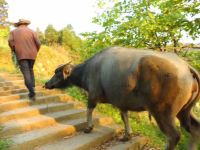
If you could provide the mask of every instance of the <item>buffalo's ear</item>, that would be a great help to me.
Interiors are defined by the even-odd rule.
[[[73,69],[73,66],[69,64],[66,64],[63,69],[63,75],[64,79],[67,79],[68,75],[69,77]]]

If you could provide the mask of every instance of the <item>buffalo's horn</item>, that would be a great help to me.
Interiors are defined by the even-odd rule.
[[[64,65],[67,65],[69,64],[73,61],[69,61],[69,62]]]

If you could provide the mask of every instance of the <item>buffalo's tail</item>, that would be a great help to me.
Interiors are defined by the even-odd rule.
[[[192,95],[189,101],[188,102],[181,110],[177,115],[178,119],[180,120],[181,124],[186,130],[192,134],[193,130],[194,132],[194,128],[195,128],[200,130],[200,122],[191,114],[191,110],[192,108],[196,103],[200,97],[200,77],[197,71],[191,66],[189,66],[190,72],[191,72],[194,79],[195,80],[196,80],[198,85],[197,90],[198,90],[194,96]],[[193,92],[192,90],[191,92]]]
[[[190,131],[192,135],[193,139],[191,142],[192,143],[196,143],[194,142],[200,138],[200,123],[198,119],[196,118],[190,113],[189,117],[190,123]],[[192,74],[194,79],[196,79],[198,86],[198,91],[194,98],[193,98],[188,106],[189,108],[187,109],[191,110],[192,108],[196,103],[199,100],[200,96],[200,76],[197,70],[191,66],[189,66],[190,71]]]
[[[192,101],[195,103],[199,100],[200,96],[200,76],[198,72],[194,67],[190,66],[189,67],[190,71],[192,74],[194,79],[196,79],[198,84],[198,91],[195,97],[194,97]]]

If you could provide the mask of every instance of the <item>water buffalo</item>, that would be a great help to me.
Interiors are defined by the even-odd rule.
[[[143,111],[147,110],[155,119],[162,132],[167,136],[167,141],[166,150],[173,150],[177,144],[180,138],[180,135],[175,126],[175,117],[179,119],[181,126],[185,128],[191,135],[190,149],[194,149],[199,135],[200,135],[200,124],[198,120],[194,118],[191,112],[192,107],[194,106],[200,96],[200,79],[196,70],[183,60],[173,53],[150,51],[152,50],[141,50],[118,47],[112,47],[101,51],[81,64],[74,66],[70,64],[66,64],[61,66],[55,70],[55,75],[44,85],[48,89],[67,87],[75,85],[86,90],[88,93],[87,126],[85,130],[86,133],[90,133],[93,127],[92,118],[92,113],[97,103],[109,103],[115,106],[120,110],[121,116],[125,126],[125,133],[123,140],[125,141],[130,139],[131,128],[128,122],[128,118],[127,111]]]

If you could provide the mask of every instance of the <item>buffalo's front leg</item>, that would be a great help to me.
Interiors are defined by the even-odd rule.
[[[131,132],[132,132],[128,119],[128,112],[126,111],[121,111],[120,114],[121,112],[121,117],[124,123],[125,129],[125,134],[123,138],[119,140],[123,141],[127,141],[131,139]]]
[[[93,102],[89,101],[88,101],[87,116],[87,126],[84,131],[86,133],[90,133],[92,130],[94,126],[93,124],[92,115],[94,108],[96,107],[96,103],[94,104]]]
[[[84,131],[86,133],[90,133],[91,132],[93,128],[93,124],[92,117],[93,108],[88,108],[87,111],[87,126]]]

